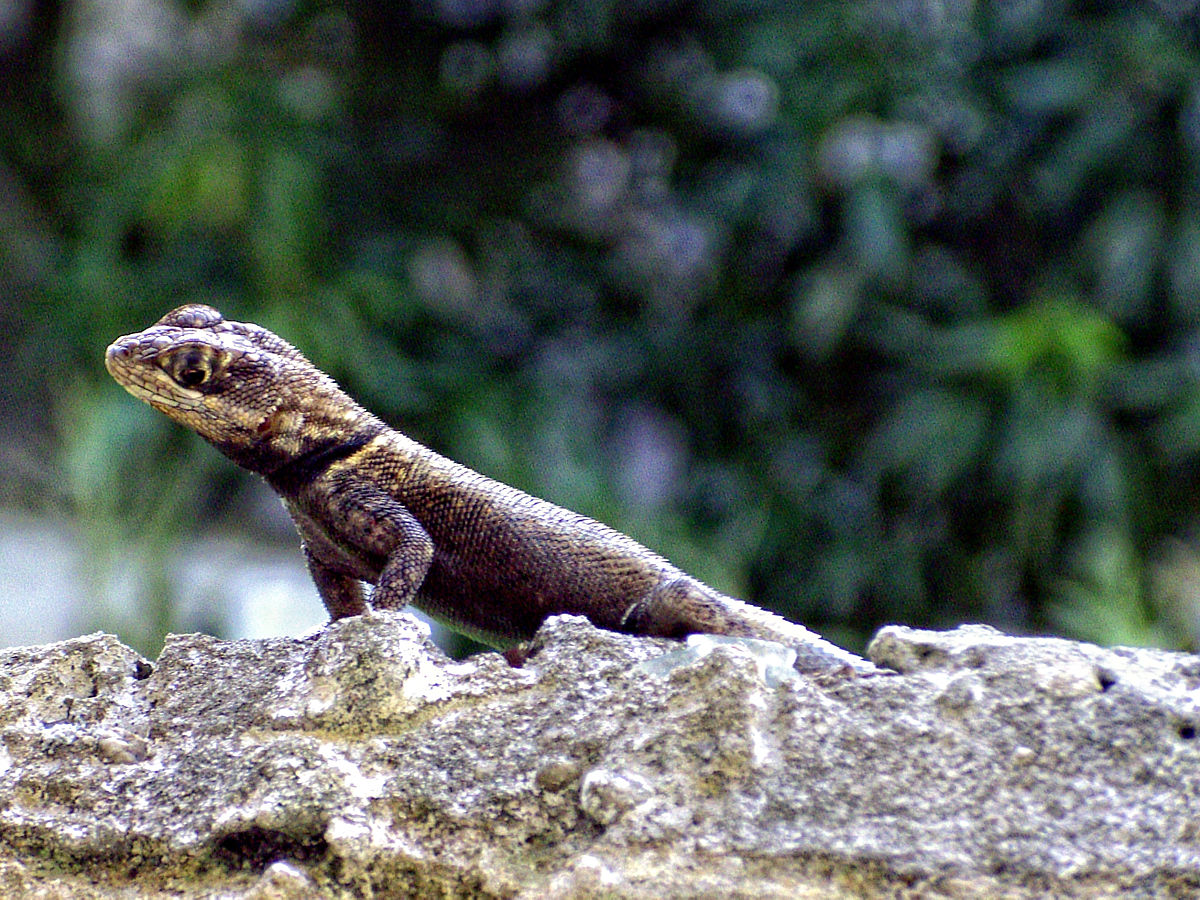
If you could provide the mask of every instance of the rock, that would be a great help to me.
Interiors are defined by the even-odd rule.
[[[896,673],[816,679],[782,676],[777,653],[761,644],[694,639],[689,646],[598,631],[579,618],[555,617],[539,633],[523,668],[511,668],[498,653],[453,662],[429,643],[421,626],[402,613],[341,620],[300,639],[227,642],[200,635],[172,636],[153,665],[102,633],[47,646],[0,651],[0,896],[54,898],[651,897],[1200,897],[1200,657],[1151,650],[1105,649],[1063,640],[1010,637],[980,626],[939,633],[886,627],[871,644],[870,656]]]

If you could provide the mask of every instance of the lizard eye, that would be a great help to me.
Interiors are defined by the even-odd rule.
[[[177,381],[182,385],[186,387],[195,387],[203,383],[208,378],[208,373],[205,369],[197,367],[181,369],[175,376]]]
[[[177,354],[169,359],[164,367],[169,375],[181,386],[187,388],[196,388],[208,381],[212,374],[212,361],[209,355],[199,350],[193,349],[181,354]]]

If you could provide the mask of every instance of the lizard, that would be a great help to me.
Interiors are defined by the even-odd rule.
[[[550,614],[580,614],[599,627],[625,633],[681,639],[693,632],[755,638],[783,643],[797,651],[796,669],[815,673],[876,671],[869,662],[825,640],[801,625],[708,587],[631,538],[596,521],[492,479],[443,456],[394,429],[361,406],[290,343],[257,324],[228,321],[211,305],[189,304],[175,308],[145,330],[120,337],[105,350],[106,369],[130,394],[195,432],[238,465],[260,475],[279,496],[296,526],[309,572],[331,620],[412,605],[455,630],[497,648],[517,652]],[[363,583],[374,585],[367,601]]]

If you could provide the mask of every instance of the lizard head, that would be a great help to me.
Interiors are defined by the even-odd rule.
[[[110,373],[129,393],[197,433],[240,464],[264,474],[309,449],[315,442],[334,440],[368,414],[350,400],[330,378],[313,366],[298,350],[268,330],[249,323],[229,322],[213,307],[196,304],[176,308],[147,329],[118,338],[106,349],[105,364]]]

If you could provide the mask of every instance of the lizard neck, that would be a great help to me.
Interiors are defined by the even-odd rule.
[[[267,478],[270,483],[280,489],[286,486],[303,484],[335,461],[353,453],[387,428],[384,423],[361,407],[334,385],[318,383],[303,386],[308,390],[280,391],[281,402],[253,427],[253,439],[216,446],[236,463]]]
[[[290,497],[324,471],[332,464],[355,453],[372,440],[379,431],[373,432],[363,429],[341,438],[332,438],[318,443],[269,472],[263,473],[271,487],[283,496]]]

